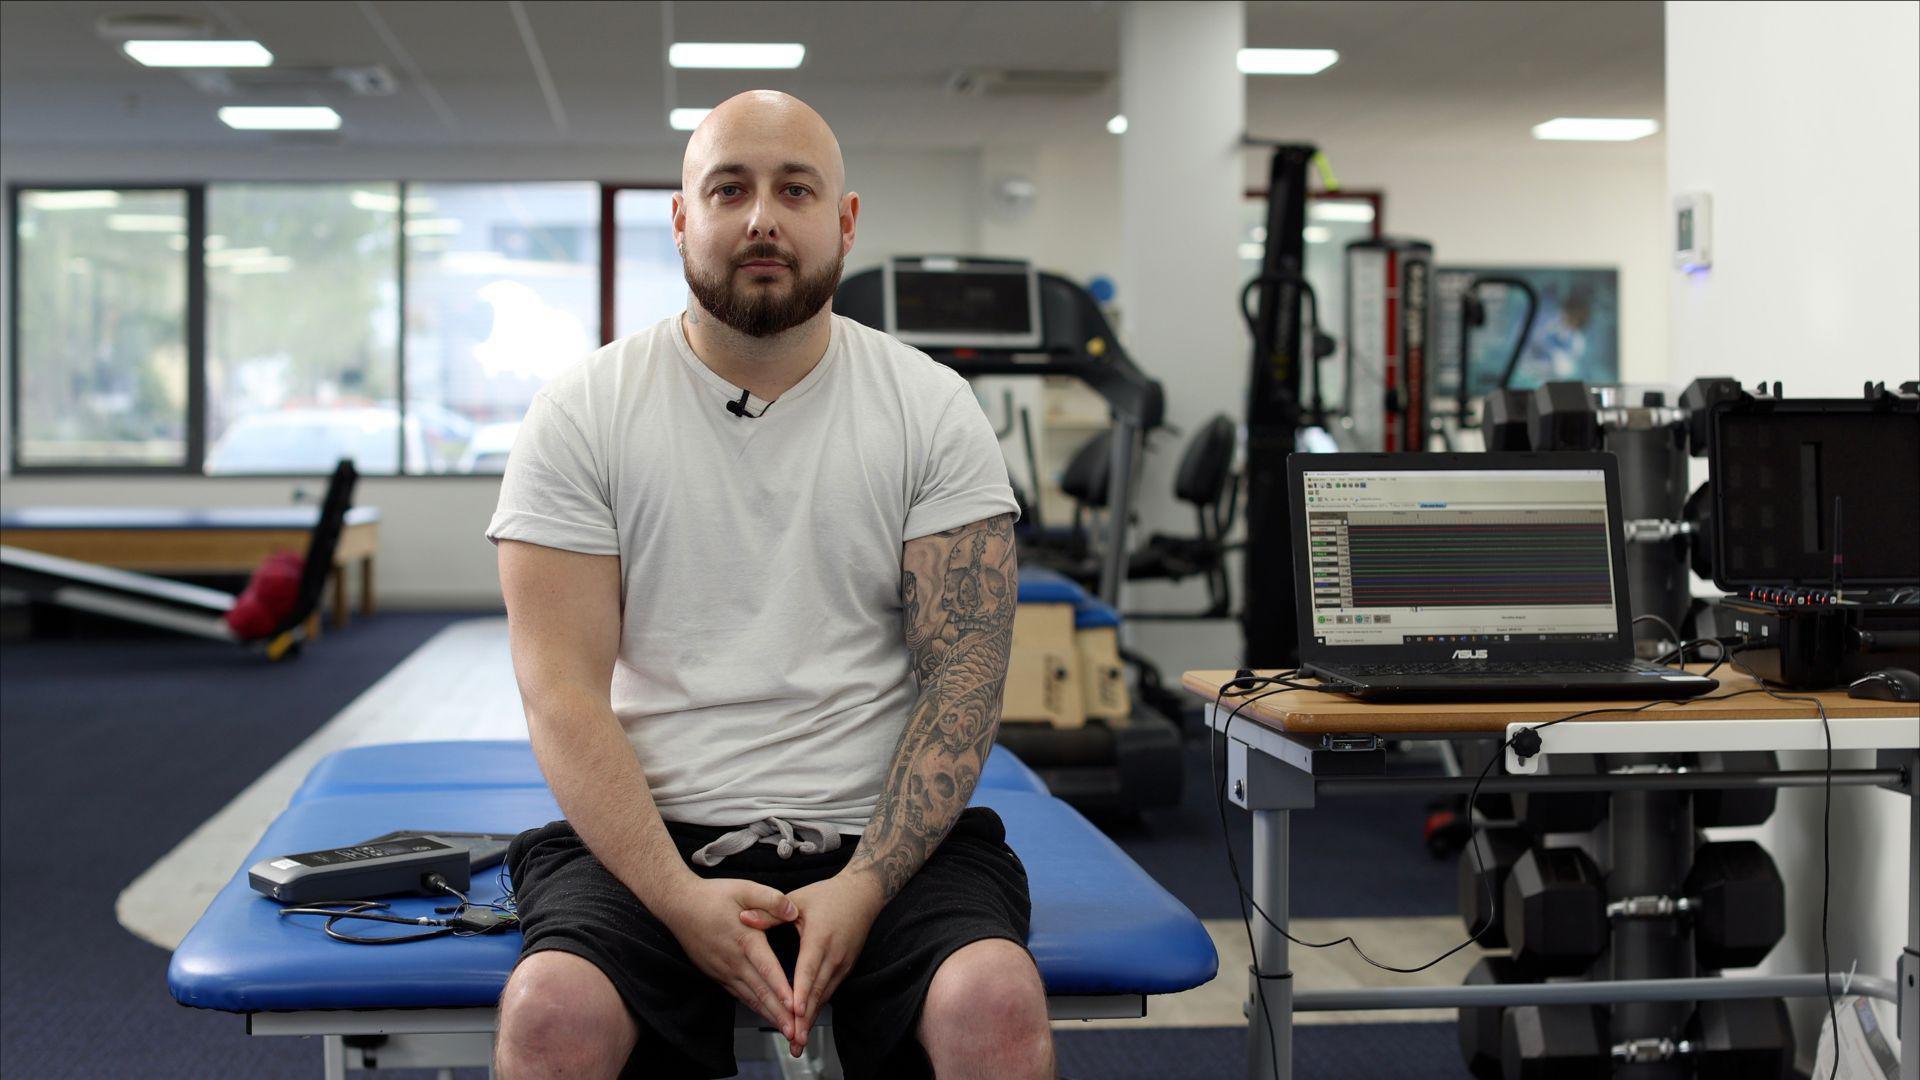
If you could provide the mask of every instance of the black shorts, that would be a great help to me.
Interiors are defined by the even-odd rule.
[[[505,855],[524,934],[521,958],[553,948],[587,959],[607,976],[637,1021],[639,1037],[622,1076],[710,1078],[733,1076],[735,998],[694,966],[667,928],[593,855],[564,819],[518,835]],[[991,808],[965,809],[947,838],[877,918],[854,965],[831,998],[835,1042],[847,1080],[875,1077],[931,1077],[931,1066],[914,1030],[935,969],[952,953],[975,940],[1006,939],[1025,947],[1032,912],[1025,870],[1005,841],[1004,824]],[[688,865],[705,878],[746,878],[785,892],[829,878],[849,862],[858,839],[848,836],[834,852],[781,859],[772,845],[758,844],[712,868]],[[729,829],[667,823],[682,859]],[[785,924],[768,933],[771,946],[791,979],[799,942],[794,927]]]

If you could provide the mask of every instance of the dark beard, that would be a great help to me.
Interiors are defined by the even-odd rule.
[[[822,309],[834,296],[843,268],[844,255],[837,254],[830,266],[810,275],[799,264],[789,262],[793,281],[784,299],[763,290],[757,285],[735,286],[735,273],[742,262],[786,257],[772,245],[754,245],[728,265],[720,276],[708,276],[697,271],[690,260],[684,260],[684,276],[698,303],[717,320],[737,332],[755,338],[771,337],[804,323]]]

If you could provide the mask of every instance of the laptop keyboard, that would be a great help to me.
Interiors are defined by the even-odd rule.
[[[1372,664],[1340,664],[1338,674],[1364,677],[1446,675],[1471,676],[1498,675],[1625,674],[1649,670],[1666,671],[1671,669],[1637,660],[1606,661],[1524,660],[1509,660],[1496,663],[1480,661]]]

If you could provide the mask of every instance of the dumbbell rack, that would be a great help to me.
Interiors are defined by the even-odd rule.
[[[1541,706],[1487,706],[1453,712],[1352,703],[1305,691],[1280,693],[1239,711],[1215,698],[1231,671],[1189,671],[1184,685],[1207,701],[1207,723],[1225,736],[1225,796],[1252,815],[1254,863],[1245,883],[1261,913],[1253,918],[1255,967],[1249,972],[1249,1080],[1290,1080],[1292,1013],[1298,1011],[1723,1001],[1778,997],[1824,997],[1829,977],[1819,974],[1620,979],[1468,986],[1384,986],[1332,991],[1296,990],[1291,979],[1287,925],[1292,811],[1314,808],[1321,797],[1376,793],[1464,796],[1474,787],[1474,776],[1406,777],[1385,775],[1384,742],[1376,735],[1353,734],[1368,729],[1402,739],[1493,740],[1497,746],[1555,714]],[[1877,749],[1877,767],[1835,769],[1833,787],[1885,787],[1910,799],[1914,842],[1909,861],[1910,929],[1897,980],[1876,974],[1852,974],[1850,994],[1899,1002],[1903,1042],[1920,1048],[1920,799],[1913,798],[1920,775],[1920,729],[1907,706],[1886,707],[1838,696],[1827,703],[1834,749]],[[1656,722],[1588,720],[1540,730],[1544,758],[1563,753],[1681,752],[1820,749],[1825,731],[1817,717],[1747,700],[1737,714],[1662,713]],[[1481,795],[1576,791],[1672,793],[1822,786],[1829,778],[1821,769],[1751,772],[1535,775],[1540,757],[1521,762],[1508,750],[1508,774],[1487,777]],[[1901,1080],[1920,1080],[1920,1052],[1903,1060]],[[1840,971],[1830,975],[1836,988],[1851,976]]]
[[[1772,861],[1751,841],[1697,844],[1695,826],[1759,826],[1773,813],[1773,790],[1758,787],[1742,794],[1645,789],[1536,796],[1514,809],[1532,825],[1494,825],[1476,832],[1460,863],[1462,915],[1470,931],[1485,926],[1484,946],[1513,949],[1511,957],[1487,957],[1469,974],[1468,985],[1529,982],[1566,974],[1613,981],[1690,979],[1699,963],[1716,968],[1753,966],[1785,933],[1782,884]],[[1610,1012],[1591,1006],[1534,1007],[1509,1021],[1500,1009],[1461,1010],[1461,1051],[1470,1072],[1482,1080],[1576,1069],[1641,1080],[1784,1075],[1794,1056],[1792,1034],[1780,1004],[1753,1001],[1702,1006],[1680,999],[1615,1002]],[[1672,755],[1620,754],[1580,762],[1579,775],[1593,779],[1673,774],[1702,766],[1776,772],[1773,754],[1734,755],[1702,761]],[[1608,871],[1598,870],[1583,849],[1600,838]],[[1490,911],[1485,891],[1505,892]],[[1480,811],[1497,810],[1498,800],[1481,800]]]

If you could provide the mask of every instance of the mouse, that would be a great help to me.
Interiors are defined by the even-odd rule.
[[[1847,691],[1850,698],[1901,702],[1920,701],[1920,675],[1908,669],[1889,668],[1871,672],[1851,683]]]

